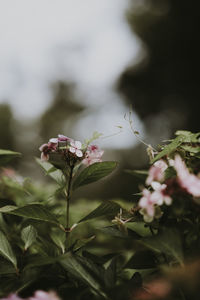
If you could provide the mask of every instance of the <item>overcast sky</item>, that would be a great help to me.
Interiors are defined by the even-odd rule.
[[[96,106],[104,105],[104,110],[98,112],[98,117],[92,116],[99,128],[103,123],[107,126],[122,122],[126,108],[121,100],[113,94],[112,87],[119,75],[130,62],[136,59],[141,48],[138,39],[132,35],[126,22],[124,14],[129,0],[16,0],[0,0],[0,102],[8,102],[13,105],[15,117],[32,118],[44,111],[51,99],[49,86],[51,82],[61,79],[77,82],[79,88],[86,96],[84,100],[91,110]],[[82,124],[86,125],[92,120],[84,119]],[[115,109],[110,109],[115,100]]]

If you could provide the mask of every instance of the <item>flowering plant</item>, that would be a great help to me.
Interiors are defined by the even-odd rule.
[[[73,192],[78,188],[96,181],[110,174],[118,164],[112,161],[101,161],[103,152],[89,141],[82,143],[62,135],[59,135],[40,147],[41,159],[35,159],[47,176],[54,180],[54,185],[46,184],[40,187],[21,177],[13,171],[4,167],[10,160],[19,157],[19,153],[0,149],[0,163],[2,167],[0,177],[0,299],[32,299],[36,300],[65,299],[84,300],[90,298],[94,300],[114,300],[199,299],[200,251],[200,174],[200,133],[192,133],[188,131],[178,131],[175,138],[162,146],[159,152],[148,146],[147,153],[151,153],[149,170],[128,170],[139,181],[140,192],[134,195],[131,203],[121,199],[101,201],[80,199],[76,202],[72,201]]]

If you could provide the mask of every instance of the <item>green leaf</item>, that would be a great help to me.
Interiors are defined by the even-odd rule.
[[[138,234],[139,235],[143,237],[151,236],[151,233],[148,227],[146,227],[144,222],[127,222],[126,225],[126,227],[132,230]]]
[[[128,235],[121,231],[120,231],[116,225],[111,225],[113,226],[107,226],[102,228],[98,228],[98,230],[113,237],[125,239],[129,238],[128,237]]]
[[[5,258],[8,260],[14,265],[15,269],[17,269],[17,261],[14,253],[13,252],[9,242],[8,241],[6,237],[3,233],[3,232],[0,231],[0,254]]]
[[[100,295],[107,299],[107,297],[103,290],[102,285],[101,278],[99,278],[101,273],[95,264],[85,258],[82,258],[79,256],[74,255],[70,253],[67,253],[61,257],[59,261],[63,268],[76,278],[80,280],[87,285],[97,292]]]
[[[128,261],[125,267],[125,268],[136,269],[144,269],[155,268],[156,266],[155,256],[151,251],[147,250],[143,250],[135,253],[132,258]]]
[[[24,249],[26,250],[36,241],[37,235],[37,230],[31,225],[28,226],[24,228],[23,229],[21,233],[22,240],[24,241],[25,245]]]
[[[110,253],[102,256],[98,256],[85,250],[83,250],[82,253],[82,255],[90,260],[96,262],[94,263],[102,265],[104,264],[110,260],[112,260],[115,256],[116,258],[116,253]]]
[[[90,183],[95,182],[108,175],[117,167],[117,162],[111,161],[105,161],[107,162],[103,162],[95,163],[89,166],[83,170],[75,180],[73,184],[73,189],[75,189],[79,187]]]
[[[142,244],[143,244],[149,248],[157,252],[163,253],[168,256],[172,259],[178,262],[182,265],[183,263],[183,254],[181,240],[180,235],[176,229],[165,229],[164,232],[158,235],[154,236],[150,238],[146,238],[142,239]]]
[[[104,278],[106,286],[110,289],[115,287],[116,282],[117,278],[117,262],[116,264],[117,260],[115,256],[111,261],[105,272]]]
[[[180,135],[174,139],[171,143],[163,147],[165,148],[155,156],[154,159],[151,160],[151,163],[153,163],[162,158],[163,156],[171,154],[171,153],[177,149],[177,147],[181,145],[184,140],[184,136]]]
[[[59,185],[63,187],[63,186],[65,183],[65,182],[62,171],[53,166],[51,163],[40,160],[42,159],[36,158],[35,159],[38,165],[42,168],[46,175],[50,176],[52,179],[56,181]]]
[[[50,213],[48,209],[46,209],[43,205],[39,204],[30,204],[13,210],[11,206],[9,206],[10,208],[11,209],[4,207],[4,212],[2,207],[1,209],[1,213],[2,212],[14,215],[36,220],[48,222],[53,224],[60,225],[54,214]]]
[[[148,174],[148,171],[146,170],[125,170],[125,172],[131,175],[132,175],[137,178],[143,180],[145,180]]]
[[[120,206],[116,203],[111,201],[104,201],[103,203],[90,213],[79,221],[78,223],[100,217],[104,217],[109,215],[113,215],[114,216],[120,210]]]
[[[65,253],[65,238],[66,238],[65,234],[66,236],[65,232],[56,230],[57,231],[52,231],[50,234],[50,236],[53,242],[61,249],[63,254]]]
[[[29,257],[28,262],[25,267],[25,269],[28,269],[33,267],[37,267],[47,265],[51,265],[56,263],[56,258],[47,256],[32,256],[34,257]]]
[[[11,263],[6,261],[4,262],[1,261],[0,264],[0,275],[11,274],[15,273],[16,275],[16,270]]]
[[[179,136],[177,135],[182,135],[186,137],[190,136],[192,133],[192,132],[185,130],[178,130],[175,132],[175,135]]]
[[[95,237],[94,235],[88,238],[80,239],[79,239],[74,243],[73,250],[75,252],[79,250],[84,247],[84,246],[96,238]]]
[[[195,143],[192,147],[192,145],[181,145],[181,148],[186,151],[192,153],[200,153],[200,147],[195,145]]]
[[[1,213],[8,213],[18,208],[16,207],[18,206],[11,205],[7,205],[0,208],[0,210]]]
[[[21,153],[15,152],[8,150],[0,149],[0,165],[3,165],[7,163],[14,158],[21,156]]]
[[[5,221],[2,213],[0,211],[0,227],[2,231],[6,234],[10,231],[9,230],[10,225],[8,225]]]
[[[181,131],[176,131],[175,134],[176,135],[180,136],[181,134],[184,139],[183,141],[186,143],[198,143],[199,141],[200,132],[196,133],[193,133],[189,131],[183,130],[179,130]]]

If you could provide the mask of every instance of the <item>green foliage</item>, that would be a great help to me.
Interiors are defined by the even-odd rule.
[[[181,135],[179,136],[172,141],[171,143],[164,147],[164,149],[160,152],[152,159],[151,163],[153,163],[167,155],[169,155],[174,152],[177,148],[177,147],[181,145],[184,140],[184,136]]]
[[[21,231],[21,237],[25,245],[24,248],[24,250],[26,250],[36,241],[37,235],[37,230],[31,225],[30,225],[26,227]]]
[[[145,181],[146,178],[148,174],[148,171],[146,170],[125,170],[125,172],[141,180]]]
[[[72,253],[67,253],[67,254],[60,258],[60,264],[73,276],[77,279],[85,283],[90,287],[96,292],[104,298],[107,299],[107,297],[103,290],[103,285],[102,287],[101,281],[103,281],[103,277],[102,275],[101,268],[100,268],[91,261],[85,258],[75,255],[70,254]]]
[[[43,170],[45,174],[46,175],[51,177],[59,186],[63,186],[65,183],[63,176],[64,178],[62,171],[53,166],[51,163],[45,161],[41,161],[41,159],[35,158],[35,159],[37,163]]]
[[[141,250],[137,252],[136,252],[127,263],[125,267],[127,268],[134,269],[149,269],[154,268],[157,266],[156,262],[156,258],[154,254],[151,251],[147,250]]]
[[[95,218],[108,216],[111,215],[115,215],[119,211],[120,207],[117,203],[110,201],[104,201],[103,203],[90,213],[79,221],[79,223],[83,222],[84,221],[90,220]]]
[[[9,242],[6,237],[3,233],[3,232],[0,231],[0,254],[2,255],[13,264],[16,269],[17,269],[17,262],[16,257],[13,251]]]
[[[6,150],[0,149],[0,166],[5,165],[13,159],[17,157],[20,157],[21,155],[20,153],[11,151],[10,150]]]
[[[80,186],[95,182],[111,173],[117,166],[117,162],[108,162],[96,163],[82,170],[80,166],[63,171],[48,163],[37,160],[47,176],[51,176],[56,184],[37,185],[27,181],[18,182],[16,178],[0,177],[0,297],[5,297],[12,292],[18,292],[21,297],[30,297],[36,289],[49,290],[54,290],[64,299],[84,300],[90,298],[94,300],[127,300],[145,288],[145,282],[151,282],[152,278],[157,279],[161,277],[168,279],[168,274],[176,268],[184,269],[187,262],[199,257],[200,245],[200,235],[199,200],[186,192],[178,183],[177,173],[173,165],[169,165],[164,172],[161,183],[167,184],[173,200],[171,205],[162,204],[162,214],[150,222],[145,222],[138,206],[138,200],[128,203],[123,199],[111,199],[103,202],[99,199],[88,200],[84,199],[73,200],[70,192]],[[199,152],[191,150],[197,146],[199,135],[183,131],[179,131],[174,141],[167,145],[162,146],[162,150],[157,155],[154,161],[163,158],[167,162],[172,159],[179,153],[193,176],[197,176],[199,170]],[[139,178],[144,183],[150,172],[136,170],[128,173]],[[180,296],[181,283],[177,274],[176,280],[169,279],[170,284],[174,284],[173,289]],[[70,204],[70,223],[67,222],[66,204]],[[54,187],[59,187],[59,192],[53,193]],[[153,186],[148,186],[149,192],[152,192]]]
[[[117,162],[108,161],[104,162],[94,163],[83,170],[75,180],[73,185],[73,189],[75,189],[81,186],[98,181],[99,180],[110,174],[117,166]]]
[[[42,205],[40,204],[30,204],[22,207],[16,208],[15,208],[12,206],[7,206],[2,208],[1,211],[1,212],[5,213],[22,217],[35,220],[47,222],[60,226],[60,224],[57,219],[55,215],[49,212],[49,210]]]
[[[152,237],[144,238],[142,241],[143,244],[149,248],[160,253],[162,253],[168,257],[173,261],[171,262],[177,262],[181,264],[182,266],[183,262],[183,256],[182,245],[180,235],[175,229],[165,229],[162,233]]]
[[[175,134],[178,136],[170,142],[168,145],[164,146],[162,151],[157,154],[151,162],[151,164],[167,155],[169,156],[179,149],[182,149],[191,154],[196,154],[200,152],[200,143],[199,139],[200,133],[192,133],[189,131],[177,131]]]

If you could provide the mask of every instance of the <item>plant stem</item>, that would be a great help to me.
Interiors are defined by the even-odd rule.
[[[69,216],[70,202],[71,192],[71,188],[73,173],[74,166],[72,165],[70,168],[70,173],[68,182],[67,191],[65,192],[66,196],[67,203],[66,212],[66,232],[68,232],[70,228],[69,227],[70,222],[69,220]]]
[[[186,298],[181,288],[179,288],[179,292],[181,296],[182,299],[185,300],[186,300]]]

